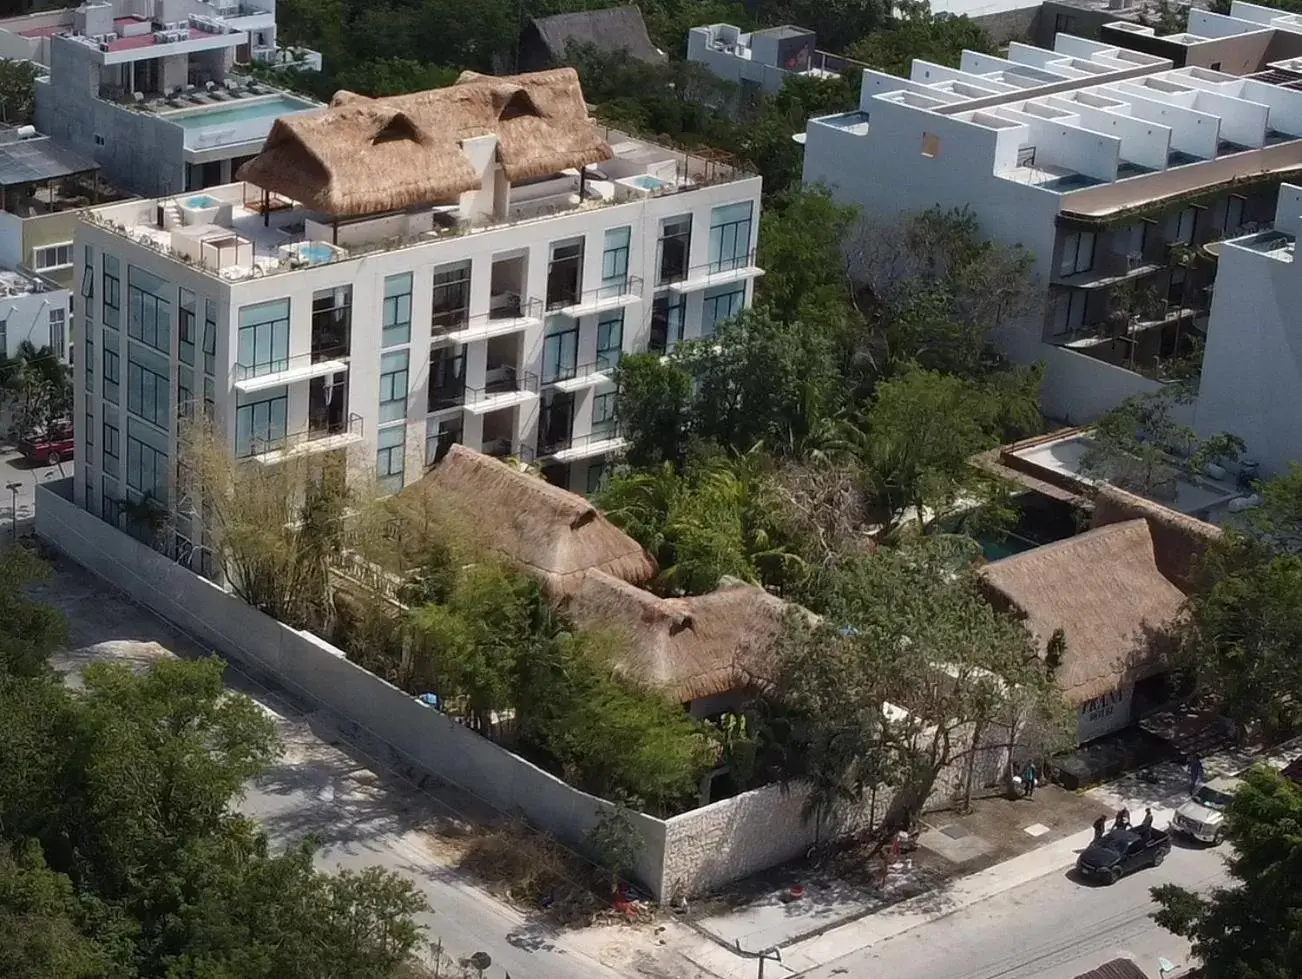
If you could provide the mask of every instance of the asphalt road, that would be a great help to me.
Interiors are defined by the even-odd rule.
[[[275,720],[285,751],[268,773],[251,784],[239,807],[262,824],[274,846],[284,846],[313,833],[323,844],[315,863],[324,870],[384,867],[411,879],[433,911],[421,917],[431,941],[439,941],[454,961],[484,950],[493,960],[483,979],[613,979],[616,974],[565,945],[556,936],[526,924],[520,917],[456,871],[456,858],[428,829],[460,824],[474,818],[476,802],[444,789],[427,793],[383,770],[360,749],[341,740],[330,724],[228,666],[225,676],[227,687],[254,698]],[[61,560],[51,576],[33,586],[34,595],[59,607],[69,619],[70,649],[53,657],[55,667],[73,676],[92,661],[113,661],[141,669],[157,659],[173,654],[188,658],[208,652],[142,608],[135,606],[83,569]]]
[[[807,973],[810,979],[1069,979],[1126,954],[1157,979],[1159,956],[1180,967],[1188,962],[1189,944],[1158,927],[1148,916],[1154,908],[1148,889],[1161,883],[1174,883],[1200,891],[1225,881],[1223,849],[1177,846],[1161,867],[1139,871],[1109,887],[1083,885],[1067,874],[1056,873],[957,913],[939,919]]]

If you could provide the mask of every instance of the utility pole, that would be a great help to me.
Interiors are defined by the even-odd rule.
[[[17,495],[22,486],[20,481],[8,482],[6,488],[10,490],[11,494],[11,525],[12,539],[17,542]]]

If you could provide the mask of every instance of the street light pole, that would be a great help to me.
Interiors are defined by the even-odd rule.
[[[11,524],[12,540],[17,541],[17,497],[18,491],[22,486],[21,481],[14,481],[8,483],[6,488],[10,490],[11,494]]]

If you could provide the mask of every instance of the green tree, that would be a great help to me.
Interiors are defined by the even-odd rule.
[[[14,357],[0,360],[0,391],[13,412],[14,426],[20,437],[41,433],[57,426],[70,424],[73,403],[72,369],[61,362],[51,347],[45,346],[39,348],[24,339]]]
[[[677,465],[685,458],[690,435],[689,416],[692,404],[692,376],[680,366],[653,352],[622,357],[615,376],[618,386],[617,413],[629,442],[625,457],[631,466],[641,469],[652,468],[666,462]]]
[[[618,890],[619,881],[632,873],[645,846],[645,840],[633,824],[636,813],[623,805],[611,809],[599,810],[597,823],[585,834],[585,844],[598,863],[611,873],[610,889],[613,894]]]
[[[1163,927],[1190,940],[1207,979],[1285,979],[1302,974],[1302,837],[1297,830],[1302,823],[1302,790],[1276,772],[1260,766],[1249,772],[1226,812],[1224,835],[1233,847],[1228,862],[1231,886],[1213,888],[1209,894],[1199,894],[1170,883],[1153,889],[1152,895],[1161,908],[1152,916]]]
[[[564,633],[522,664],[518,706],[521,736],[556,761],[568,782],[604,798],[634,797],[646,800],[652,812],[669,813],[695,797],[700,779],[713,764],[717,749],[703,726],[657,692],[636,690],[617,678],[613,669],[621,651],[619,637],[589,633]]]
[[[928,2],[906,1],[895,5],[895,13],[882,29],[863,37],[849,47],[848,55],[878,70],[908,78],[913,59],[918,59],[958,68],[963,50],[994,53],[997,47],[988,32],[967,17],[932,13]]]
[[[68,877],[50,870],[45,863],[39,844],[30,839],[21,852],[15,853],[0,845],[0,974],[13,979],[96,979],[109,974],[110,960],[100,945],[85,932],[89,928],[88,916]]]
[[[845,317],[851,308],[852,287],[843,250],[843,242],[855,222],[855,208],[836,204],[826,188],[814,186],[794,189],[766,203],[761,219],[758,264],[767,271],[756,285],[756,301],[780,320],[819,324]]]
[[[874,487],[893,525],[908,521],[923,531],[962,502],[969,505],[976,498],[995,500],[999,489],[974,470],[969,461],[973,454],[1001,443],[1010,430],[1033,430],[1039,414],[1035,406],[1039,380],[1038,372],[1017,373],[1017,383],[1005,391],[1002,386],[913,367],[901,376],[881,383],[863,420],[862,431],[851,434]]]
[[[1204,438],[1176,418],[1178,411],[1191,403],[1191,394],[1179,385],[1167,385],[1155,393],[1130,397],[1101,417],[1090,434],[1089,443],[1080,463],[1082,473],[1145,496],[1173,493],[1176,479],[1180,477],[1200,478],[1208,464],[1235,460],[1244,450],[1244,442],[1234,434],[1220,433]]]
[[[35,98],[34,94],[35,82],[44,70],[32,61],[12,59],[0,59],[0,121],[15,126],[30,124],[34,118]]]

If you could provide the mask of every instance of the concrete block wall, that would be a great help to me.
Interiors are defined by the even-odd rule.
[[[470,792],[504,813],[522,813],[532,826],[574,847],[612,805],[579,790],[480,736],[349,661],[340,650],[314,635],[287,627],[73,504],[71,477],[37,486],[35,531],[47,543],[256,677],[336,716],[342,727],[383,743],[393,752],[395,766],[408,766]],[[819,826],[804,817],[808,787],[770,785],[666,820],[633,813],[632,820],[644,843],[634,875],[659,899],[699,895],[802,855],[813,842],[864,831],[883,822],[895,798],[894,790],[885,787],[864,805],[838,808]],[[947,806],[961,777],[950,773],[937,781],[945,787],[932,792],[926,808]]]

